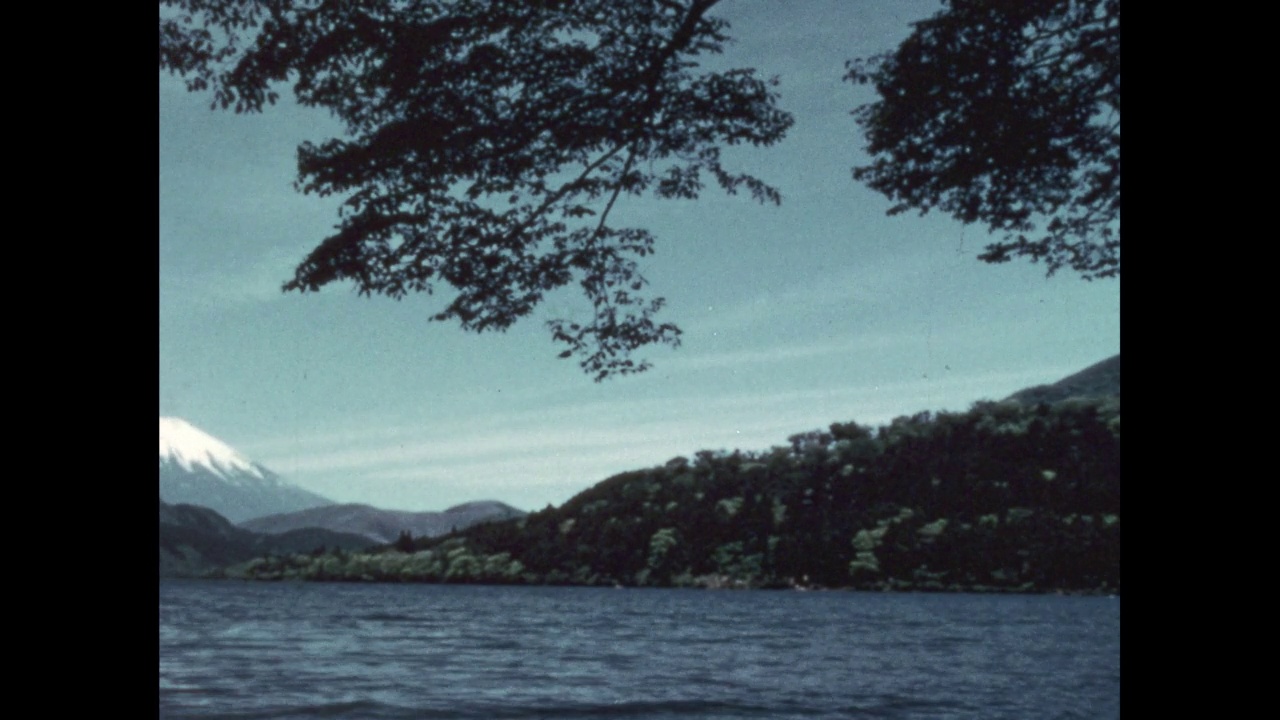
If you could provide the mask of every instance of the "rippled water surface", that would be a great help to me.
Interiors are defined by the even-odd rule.
[[[1119,716],[1119,598],[1085,597],[680,590],[161,581],[159,595],[159,708],[163,718],[1018,718],[1115,718]]]

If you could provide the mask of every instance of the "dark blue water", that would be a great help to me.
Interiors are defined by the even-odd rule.
[[[199,581],[160,582],[159,708],[163,718],[993,718],[1115,718],[1119,716],[1119,598],[1088,597],[554,588],[411,585],[278,584]]]

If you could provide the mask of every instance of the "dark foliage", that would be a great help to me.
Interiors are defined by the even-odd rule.
[[[300,263],[285,290],[310,291],[347,279],[363,294],[447,293],[448,299],[431,318],[477,332],[503,330],[532,313],[551,291],[577,284],[591,308],[582,318],[554,318],[546,322],[553,339],[595,379],[647,369],[632,353],[649,344],[679,345],[680,329],[656,318],[665,301],[648,296],[636,261],[652,252],[654,238],[646,229],[610,226],[609,216],[622,196],[649,194],[662,198],[697,198],[709,178],[730,194],[745,190],[757,201],[779,203],[781,194],[758,178],[723,167],[721,150],[735,144],[772,145],[782,138],[793,118],[777,108],[772,84],[746,69],[700,73],[697,57],[722,50],[728,24],[706,14],[719,0],[370,0],[354,3],[313,0],[160,0],[159,67],[184,77],[190,90],[212,92],[214,107],[253,113],[276,101],[280,83],[289,82],[299,103],[327,109],[345,124],[348,135],[299,147],[299,190],[344,197],[339,226]],[[896,202],[890,212],[936,209],[1004,235],[979,257],[999,263],[1019,256],[1046,263],[1049,275],[1066,266],[1088,279],[1120,275],[1120,0],[948,0],[942,13],[923,21],[894,54],[849,63],[847,79],[873,85],[882,99],[854,111],[874,160],[853,175]]]
[[[227,572],[257,579],[302,579],[351,581],[732,587],[851,587],[864,589],[1047,592],[1120,592],[1120,409],[1118,397],[1033,405],[1010,401],[978,403],[969,412],[903,417],[876,431],[847,422],[790,438],[790,444],[759,453],[709,452],[609,478],[563,504],[517,519],[474,526],[442,538],[410,538],[372,553],[295,555],[257,560]]]
[[[473,527],[444,542],[463,542],[478,557],[501,554],[520,561],[530,582],[589,584],[779,587],[810,585],[876,588],[1119,591],[1120,444],[1118,398],[1103,398],[1033,406],[1012,402],[985,402],[964,413],[922,414],[901,418],[875,432],[850,422],[792,437],[790,445],[759,453],[705,453],[609,478],[565,503],[519,520]]]
[[[945,10],[915,26],[915,31],[893,54],[849,63],[848,80],[873,84],[881,99],[854,112],[867,137],[872,164],[854,169],[854,177],[897,202],[890,214],[915,209],[924,212],[937,208],[967,223],[980,223],[1005,237],[979,257],[988,262],[1005,262],[1018,255],[1047,264],[1049,275],[1066,266],[1088,279],[1120,275],[1120,0],[945,0]]]
[[[591,304],[590,320],[549,320],[551,335],[597,379],[646,369],[630,353],[650,343],[679,344],[679,328],[655,320],[663,299],[646,297],[636,260],[650,253],[654,239],[645,229],[610,226],[609,215],[621,196],[650,193],[661,198],[696,198],[708,177],[730,194],[745,190],[760,202],[779,202],[779,192],[757,178],[733,172],[720,163],[724,145],[770,145],[781,139],[793,119],[777,109],[771,85],[748,69],[699,73],[696,57],[721,50],[727,24],[705,14],[718,0],[372,0],[356,3],[297,0],[161,0],[159,67],[186,77],[189,90],[213,92],[213,106],[255,113],[276,100],[277,82],[290,81],[299,103],[327,109],[345,124],[348,136],[300,146],[298,187],[304,192],[345,197],[339,226],[299,266],[285,290],[314,291],[334,281],[351,280],[361,293],[399,297],[448,286],[454,293],[434,320],[457,320],[466,331],[502,330],[530,315],[549,292],[576,283]]]
[[[614,475],[562,504],[510,520],[476,525],[443,537],[415,538],[403,532],[399,542],[373,552],[300,555],[255,561],[228,573],[259,579],[316,579],[357,581],[731,587],[849,587],[869,589],[1119,593],[1120,585],[1121,406],[1117,356],[1066,378],[1057,385],[1088,388],[1089,394],[1046,404],[1016,400],[976,402],[967,412],[917,413],[875,429],[852,422],[832,424],[828,429],[792,435],[786,443],[761,452],[703,451],[653,467]]]

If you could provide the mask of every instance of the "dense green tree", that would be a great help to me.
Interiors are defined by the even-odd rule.
[[[880,99],[854,112],[866,135],[873,162],[854,169],[854,177],[897,202],[890,212],[942,210],[966,223],[982,223],[1005,238],[988,246],[981,260],[1002,263],[1017,255],[1046,263],[1049,274],[1067,266],[1088,279],[1120,275],[1120,0],[944,0],[944,10],[917,25],[909,38],[892,54],[850,63],[847,79],[873,85]]]

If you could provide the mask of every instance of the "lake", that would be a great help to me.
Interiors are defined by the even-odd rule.
[[[1120,689],[1120,599],[1112,597],[773,591],[733,591],[300,583],[161,580],[159,588],[159,713],[161,718],[638,718],[984,718],[1118,718]]]

